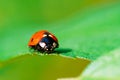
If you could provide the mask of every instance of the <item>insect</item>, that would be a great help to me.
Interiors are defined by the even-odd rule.
[[[28,46],[36,51],[50,53],[54,51],[54,49],[59,47],[58,40],[53,34],[45,30],[42,30],[37,32],[30,38],[30,42],[29,40]]]

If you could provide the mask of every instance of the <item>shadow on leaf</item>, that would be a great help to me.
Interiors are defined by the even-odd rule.
[[[66,48],[58,48],[60,49],[56,49],[55,52],[60,53],[67,53],[72,51],[72,49]]]

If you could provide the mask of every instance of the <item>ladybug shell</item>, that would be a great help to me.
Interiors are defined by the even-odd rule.
[[[47,33],[51,35],[50,37],[56,41],[58,44],[58,41],[56,37],[51,33],[45,30],[43,30],[36,32],[30,39],[29,44],[28,42],[28,46],[33,46],[37,45],[42,38],[43,38],[45,33]]]

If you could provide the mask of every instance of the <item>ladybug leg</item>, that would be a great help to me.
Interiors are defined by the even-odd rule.
[[[33,47],[29,47],[29,51],[31,52],[35,52],[34,51]]]
[[[37,52],[39,51],[35,50],[35,46],[30,46],[29,49],[30,52],[34,54],[39,53]]]
[[[39,44],[37,44],[34,49],[37,51],[42,53],[43,55],[44,53],[44,49],[43,51],[42,46],[41,48]]]

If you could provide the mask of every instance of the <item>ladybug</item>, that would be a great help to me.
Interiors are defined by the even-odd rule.
[[[30,48],[35,50],[36,51],[49,53],[54,51],[55,48],[58,48],[59,44],[58,43],[58,39],[51,33],[45,30],[43,30],[36,32],[30,39],[29,43],[28,44],[28,45]]]

